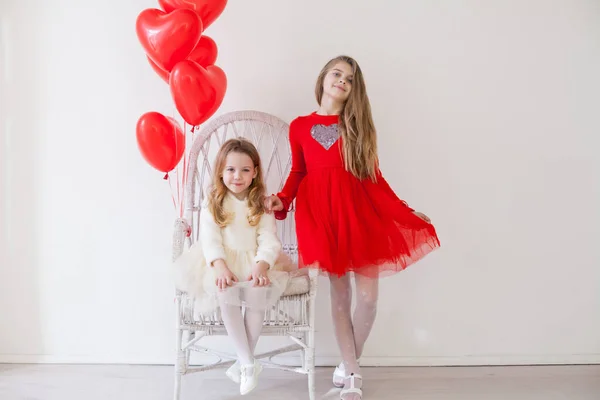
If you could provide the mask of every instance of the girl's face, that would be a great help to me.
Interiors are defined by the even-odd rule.
[[[347,100],[352,88],[353,73],[351,65],[345,62],[341,61],[333,66],[326,74],[323,81],[323,88],[324,94],[339,102],[343,103]]]
[[[232,151],[227,155],[224,168],[222,172],[222,178],[224,183],[228,190],[234,194],[240,200],[244,199],[247,195],[248,189],[252,183],[253,179],[257,176],[257,171],[251,158],[247,154]]]

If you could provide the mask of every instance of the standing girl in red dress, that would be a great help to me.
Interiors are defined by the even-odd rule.
[[[335,369],[333,380],[335,386],[342,387],[341,398],[345,400],[358,400],[362,398],[362,379],[358,362],[375,319],[378,294],[378,278],[405,269],[439,246],[436,232],[428,217],[412,209],[395,194],[383,177],[378,165],[376,134],[362,72],[356,61],[345,55],[330,60],[321,71],[316,83],[316,98],[320,108],[309,115],[296,118],[291,124],[289,136],[292,154],[292,168],[282,191],[266,199],[266,208],[275,212],[276,219],[284,219],[294,199],[296,199],[296,225],[301,267],[316,267],[329,276],[331,291],[331,306],[335,335],[344,361]],[[354,316],[351,315],[352,292],[349,271],[354,273],[357,298]]]

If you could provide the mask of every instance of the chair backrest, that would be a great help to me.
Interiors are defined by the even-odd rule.
[[[212,180],[213,167],[217,151],[226,140],[237,137],[242,137],[252,142],[256,147],[260,155],[264,178],[268,194],[279,192],[283,186],[291,168],[291,156],[288,133],[289,125],[277,117],[262,112],[252,111],[237,111],[225,114],[213,120],[203,127],[194,140],[190,152],[188,163],[188,174],[186,183],[184,216],[187,222],[192,228],[190,239],[191,243],[198,239],[201,205]],[[283,221],[278,221],[278,232],[284,249],[295,261],[297,256],[297,245],[293,212]]]

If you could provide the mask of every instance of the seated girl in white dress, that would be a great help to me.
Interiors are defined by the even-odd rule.
[[[259,155],[254,145],[242,138],[225,141],[217,155],[214,169],[213,185],[204,202],[200,214],[200,240],[174,262],[176,288],[195,298],[195,309],[204,315],[220,308],[225,327],[234,344],[238,360],[226,373],[234,382],[239,383],[241,394],[247,394],[255,388],[262,367],[254,357],[254,351],[261,332],[266,308],[275,304],[284,291],[292,268],[291,260],[281,251],[282,247],[276,231],[276,221],[273,214],[266,213],[263,204],[265,189]]]

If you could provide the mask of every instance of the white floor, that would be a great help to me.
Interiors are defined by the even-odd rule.
[[[483,367],[419,368],[362,368],[365,381],[364,400],[559,400],[600,400],[600,365],[592,366]],[[172,396],[172,366],[76,365],[27,365],[5,364],[0,366],[0,400],[170,400]],[[225,377],[222,370],[184,376],[181,400],[227,400],[240,398],[237,387]],[[281,400],[308,399],[305,377],[279,371],[267,370],[262,374],[259,387],[244,399]],[[317,399],[338,399],[340,394],[330,384],[332,368],[319,368],[317,374]]]

